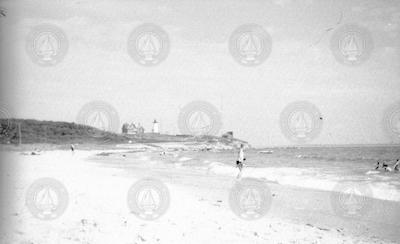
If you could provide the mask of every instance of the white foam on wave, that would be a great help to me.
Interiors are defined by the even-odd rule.
[[[315,169],[305,169],[293,167],[256,168],[250,167],[245,167],[242,173],[242,177],[247,177],[265,179],[269,181],[274,181],[282,185],[294,186],[298,187],[322,190],[329,191],[333,191],[336,185],[343,182],[343,178],[339,176],[322,174],[322,173]],[[369,185],[373,193],[372,197],[377,199],[393,201],[400,201],[400,192],[394,187],[387,183],[377,182],[370,182]],[[238,172],[238,168],[217,162],[211,162],[208,167],[208,173],[220,175],[233,176],[237,176]]]
[[[181,157],[181,159],[180,157],[178,161],[183,162],[192,160],[192,158],[188,157]]]

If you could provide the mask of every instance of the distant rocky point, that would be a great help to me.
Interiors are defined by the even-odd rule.
[[[120,144],[151,143],[176,142],[196,145],[197,148],[209,149],[206,148],[231,149],[239,146],[243,143],[248,149],[250,146],[246,141],[240,140],[233,137],[233,132],[228,132],[220,136],[202,135],[198,136],[188,135],[174,135],[155,133],[146,133],[138,135],[131,135],[115,133],[100,130],[93,127],[67,122],[42,121],[27,119],[0,119],[0,144],[33,144],[40,143],[64,145],[67,144],[97,144],[101,145]]]

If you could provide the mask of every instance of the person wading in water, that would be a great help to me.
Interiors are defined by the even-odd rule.
[[[236,163],[237,166],[239,170],[239,175],[238,173],[237,178],[240,178],[241,176],[242,171],[244,162],[246,159],[244,155],[244,146],[245,145],[241,144],[239,150],[238,157]]]

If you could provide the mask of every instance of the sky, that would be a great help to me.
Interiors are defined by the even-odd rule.
[[[1,74],[1,106],[9,111],[12,117],[74,122],[85,104],[95,101],[102,101],[113,107],[118,114],[120,125],[125,122],[140,122],[148,132],[155,117],[160,123],[161,132],[174,134],[180,132],[178,119],[181,111],[193,101],[204,101],[213,105],[220,115],[221,127],[218,134],[233,130],[234,136],[250,142],[253,146],[291,145],[296,143],[282,133],[280,117],[286,106],[297,101],[307,101],[315,106],[321,114],[322,122],[320,133],[307,143],[316,144],[362,144],[389,143],[398,141],[385,133],[382,120],[388,107],[400,102],[400,0],[251,0],[247,1],[231,0],[159,0],[0,0],[0,7],[6,10],[8,16],[0,18]],[[167,35],[170,43],[167,57],[157,65],[148,67],[139,64],[129,55],[127,42],[133,30],[144,23],[151,23],[161,27]],[[255,66],[245,66],[236,61],[229,51],[229,41],[234,31],[244,24],[257,24],[269,34],[271,50],[264,62]],[[55,65],[43,67],[32,61],[26,47],[33,28],[43,23],[58,26],[66,36],[68,48],[63,59]],[[359,65],[347,65],[338,61],[331,50],[331,40],[340,28],[349,24],[354,24],[368,30],[373,46],[370,56]]]

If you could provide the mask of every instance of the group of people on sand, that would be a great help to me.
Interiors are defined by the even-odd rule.
[[[383,169],[384,171],[393,172],[391,171],[399,172],[400,170],[400,159],[397,159],[393,167],[393,169],[385,162],[380,163],[378,160],[376,164],[375,170],[378,170]]]

